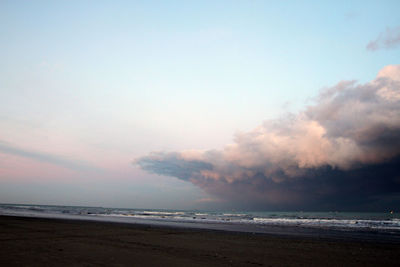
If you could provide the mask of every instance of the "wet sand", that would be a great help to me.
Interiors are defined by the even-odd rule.
[[[146,225],[70,220],[30,218],[0,216],[0,266],[158,266],[399,266],[400,260],[400,243],[362,240],[291,236],[280,236],[272,234],[258,234],[164,227]]]

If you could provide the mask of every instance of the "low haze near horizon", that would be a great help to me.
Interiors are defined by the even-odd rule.
[[[244,209],[387,210],[400,203],[400,174],[398,165],[400,153],[400,66],[400,5],[398,1],[286,1],[281,3],[262,1],[112,1],[0,1],[0,203],[75,205],[142,208],[198,209],[233,208]]]

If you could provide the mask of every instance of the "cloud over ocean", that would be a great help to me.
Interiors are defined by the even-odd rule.
[[[332,87],[324,90],[315,98],[314,103],[296,114],[288,115],[278,119],[266,121],[251,131],[236,135],[233,143],[225,146],[224,150],[210,150],[202,151],[192,150],[169,152],[154,152],[135,160],[135,164],[151,173],[175,177],[192,183],[217,199],[228,202],[234,207],[261,209],[301,209],[305,207],[310,210],[350,210],[354,209],[377,210],[400,204],[400,65],[390,65],[383,68],[374,80],[364,84],[359,84],[355,81],[343,81]]]

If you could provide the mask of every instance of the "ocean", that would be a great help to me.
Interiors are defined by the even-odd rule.
[[[0,204],[0,215],[33,217],[46,218],[75,219],[115,222],[178,226],[186,227],[255,232],[265,232],[272,227],[289,227],[292,229],[318,229],[348,231],[359,231],[380,232],[400,234],[400,214],[393,212],[379,213],[357,212],[271,212],[265,211],[261,212],[237,211],[216,211],[182,210],[144,209],[113,208],[95,207],[69,206],[36,205],[14,204]]]

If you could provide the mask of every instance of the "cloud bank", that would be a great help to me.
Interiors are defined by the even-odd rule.
[[[175,177],[192,183],[214,196],[226,202],[228,206],[239,208],[254,209],[346,210],[386,210],[400,204],[400,65],[390,65],[382,69],[374,80],[365,84],[358,84],[354,81],[344,81],[331,88],[325,90],[315,99],[315,103],[297,114],[293,114],[276,120],[267,121],[250,132],[237,134],[233,144],[228,145],[222,150],[168,152],[154,152],[135,161],[141,168],[151,173]]]
[[[9,154],[31,159],[38,161],[52,164],[60,166],[66,168],[79,171],[99,171],[99,169],[83,161],[75,160],[64,157],[58,155],[54,155],[36,151],[29,150],[21,148],[0,140],[0,153]]]
[[[367,50],[374,51],[381,49],[392,49],[400,46],[400,27],[395,27],[397,28],[387,28],[386,31],[381,33],[376,40],[369,42],[367,46]]]

